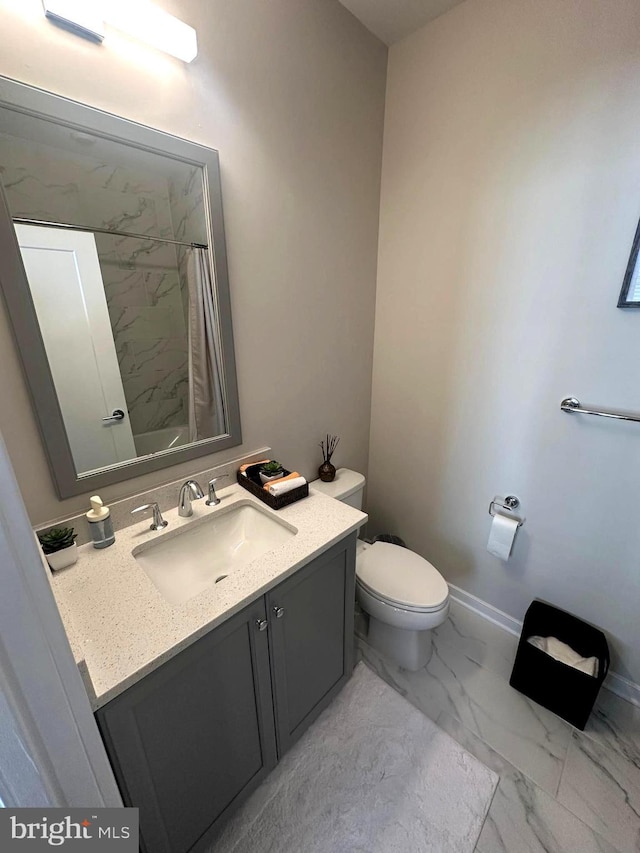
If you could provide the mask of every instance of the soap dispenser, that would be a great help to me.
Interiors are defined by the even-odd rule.
[[[88,521],[94,548],[101,549],[105,548],[111,545],[115,542],[115,536],[109,508],[103,505],[101,498],[97,495],[90,498],[91,510],[86,513],[86,517]]]

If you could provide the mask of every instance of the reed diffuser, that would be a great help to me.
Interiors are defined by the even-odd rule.
[[[336,469],[331,462],[331,459],[339,442],[339,436],[326,434],[326,441],[321,441],[320,445],[324,460],[318,471],[320,479],[324,482],[330,482],[334,480],[336,475]]]

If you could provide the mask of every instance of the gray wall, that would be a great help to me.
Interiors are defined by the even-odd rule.
[[[197,28],[201,54],[188,66],[111,32],[101,48],[46,22],[40,2],[20,3],[0,0],[0,24],[3,34],[2,74],[218,149],[220,153],[241,411],[246,451],[269,444],[280,459],[311,477],[322,460],[317,442],[327,430],[342,436],[336,463],[366,471],[368,448],[380,172],[387,50],[335,0],[166,0],[162,7]],[[4,311],[0,309],[0,397],[0,424],[33,524],[72,514],[88,503],[84,497],[57,501]],[[186,464],[103,490],[103,498],[108,501],[190,473],[195,466]],[[201,469],[217,463],[210,456],[196,465]],[[241,452],[236,448],[219,459],[233,458]]]
[[[519,619],[534,596],[542,596],[604,627],[612,637],[617,672],[640,682],[639,562],[640,426],[563,414],[558,407],[563,396],[574,395],[586,403],[640,411],[640,314],[615,308],[640,210],[640,48],[640,6],[636,0],[468,0],[390,50],[383,169],[368,505],[376,527],[399,533],[456,584]],[[519,495],[527,522],[506,565],[487,553],[490,498],[510,493]]]

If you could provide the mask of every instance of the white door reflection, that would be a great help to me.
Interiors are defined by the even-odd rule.
[[[17,224],[15,228],[56,390],[77,472],[84,473],[135,458],[137,454],[127,412],[127,406],[112,331],[95,239],[91,233]],[[125,417],[118,421],[105,421],[117,409],[123,410]]]

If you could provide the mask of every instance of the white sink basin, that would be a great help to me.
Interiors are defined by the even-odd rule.
[[[209,516],[195,521],[178,530],[168,532],[156,541],[150,541],[136,547],[132,552],[133,556],[162,595],[170,604],[182,604],[262,555],[295,536],[297,532],[295,528],[254,504],[242,503],[217,511]]]

